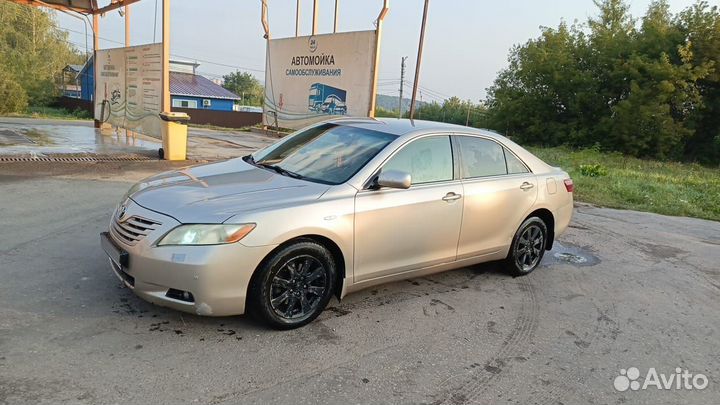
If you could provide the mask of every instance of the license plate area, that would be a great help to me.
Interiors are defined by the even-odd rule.
[[[100,236],[102,248],[108,256],[114,272],[130,287],[134,287],[135,283],[134,278],[125,271],[129,266],[129,254],[114,243],[107,232],[102,232]]]
[[[129,268],[129,254],[114,243],[107,232],[103,232],[100,234],[101,244],[103,249],[110,258],[116,263],[123,268]]]

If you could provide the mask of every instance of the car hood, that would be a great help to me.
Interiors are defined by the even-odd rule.
[[[233,159],[228,161],[163,173],[148,178],[136,184],[129,192],[131,199],[143,207],[172,217],[182,223],[221,223],[240,213],[260,209],[318,199],[330,186],[287,177],[252,165],[240,159]]]

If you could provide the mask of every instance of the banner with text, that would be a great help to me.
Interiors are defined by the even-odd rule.
[[[266,62],[264,111],[264,125],[296,129],[336,116],[368,116],[370,109],[376,40],[376,30],[277,39],[269,40]]]
[[[146,135],[161,138],[161,122],[159,116],[161,111],[162,89],[162,43],[121,48],[117,48],[97,51],[96,55],[95,72],[96,84],[95,93],[95,117],[101,121]]]

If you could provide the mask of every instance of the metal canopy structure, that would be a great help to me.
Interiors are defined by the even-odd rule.
[[[54,8],[59,10],[72,11],[88,15],[95,15],[102,14],[134,3],[140,0],[112,0],[108,1],[88,0],[8,0],[16,3],[33,6]]]

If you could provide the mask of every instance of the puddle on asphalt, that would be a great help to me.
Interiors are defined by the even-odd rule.
[[[157,150],[161,145],[161,140],[140,135],[134,136],[125,136],[125,130],[102,132],[85,123],[47,124],[0,122],[0,155],[7,154],[35,154],[40,155],[50,153],[136,153],[151,150]]]
[[[27,129],[22,132],[22,134],[37,146],[44,146],[53,145],[54,143],[49,134],[45,132],[38,129]]]
[[[554,264],[568,264],[579,267],[586,267],[593,266],[601,262],[599,258],[591,253],[588,248],[577,246],[567,242],[563,242],[555,241],[552,250],[546,253],[543,259],[543,265],[548,266]]]

